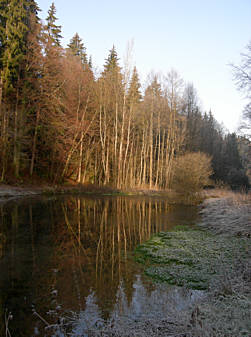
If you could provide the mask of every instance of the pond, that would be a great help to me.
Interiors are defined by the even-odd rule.
[[[137,245],[147,240],[156,233],[169,230],[174,226],[194,224],[198,221],[198,212],[196,207],[168,204],[168,200],[162,197],[130,196],[66,196],[25,198],[0,205],[0,317],[0,336],[11,336],[61,336],[58,331],[60,324],[68,327],[67,335],[78,336],[86,336],[83,332],[106,321],[120,317],[137,319],[154,315],[160,317],[164,316],[168,310],[170,299],[178,306],[183,306],[192,299],[190,295],[176,289],[171,291],[169,286],[154,284],[144,276],[141,266],[133,260],[133,251]]]

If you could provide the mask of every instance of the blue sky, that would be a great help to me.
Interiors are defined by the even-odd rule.
[[[130,0],[124,1],[106,0],[53,0],[57,9],[58,24],[62,24],[63,45],[67,45],[71,37],[77,32],[83,40],[88,54],[92,56],[94,66],[101,68],[114,43],[122,64],[128,41],[134,40],[134,59],[143,83],[148,73],[152,71],[166,73],[174,68],[186,82],[192,82],[197,90],[203,109],[207,111],[211,109],[216,119],[221,122],[231,131],[235,131],[242,110],[245,102],[233,83],[231,69],[228,64],[240,62],[240,53],[245,51],[245,47],[251,38],[251,0]],[[37,0],[38,4],[42,11],[40,17],[45,18],[52,1],[46,0]]]

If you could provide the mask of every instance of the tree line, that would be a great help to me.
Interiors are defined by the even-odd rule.
[[[38,15],[40,9],[34,0],[0,0],[0,173],[1,182],[17,181],[26,178],[33,180],[40,179],[57,184],[71,178],[79,183],[91,183],[101,185],[109,185],[119,188],[145,187],[150,188],[170,188],[175,158],[188,152],[204,152],[212,158],[213,180],[235,185],[244,185],[248,183],[239,149],[241,139],[234,134],[225,134],[211,112],[202,112],[194,86],[190,83],[185,83],[176,71],[172,70],[165,75],[151,74],[143,91],[136,67],[131,67],[129,57],[125,65],[121,68],[115,45],[109,52],[100,75],[95,76],[91,57],[88,57],[85,45],[77,33],[72,37],[66,49],[61,46],[61,26],[57,24],[56,9],[53,2],[43,25]]]

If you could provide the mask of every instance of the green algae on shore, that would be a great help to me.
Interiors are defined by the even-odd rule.
[[[250,240],[246,238],[231,237],[222,235],[215,235],[204,230],[200,230],[192,228],[178,228],[174,231],[170,232],[162,232],[137,248],[135,252],[135,260],[145,265],[145,273],[157,281],[161,281],[180,286],[185,286],[192,289],[196,289],[207,290],[216,279],[222,276],[222,273],[230,272],[234,265],[238,260],[247,259],[250,248]]]

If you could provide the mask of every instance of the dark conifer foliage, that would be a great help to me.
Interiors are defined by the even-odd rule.
[[[119,60],[114,44],[112,48],[109,52],[108,58],[104,61],[106,61],[104,67],[104,74],[110,72],[110,73],[114,72],[118,72],[116,71],[120,70],[119,64]]]
[[[88,65],[91,70],[93,67],[92,57],[90,54],[88,61]]]
[[[141,90],[140,92],[141,85],[140,83],[138,74],[137,69],[138,68],[134,67],[133,72],[130,83],[128,91],[128,102],[131,103],[138,103],[141,101],[142,97]]]
[[[61,42],[60,42],[62,38],[61,33],[61,26],[56,24],[56,22],[58,19],[56,16],[56,8],[54,3],[52,3],[49,10],[48,11],[48,15],[46,19],[47,25],[46,23],[45,30],[48,35],[48,37],[52,44],[56,46],[60,46]]]
[[[4,25],[1,30],[2,49],[1,50],[1,93],[0,97],[1,105],[1,123],[2,127],[1,138],[1,146],[3,158],[2,161],[2,178],[3,180],[8,163],[12,156],[13,168],[15,176],[19,176],[23,158],[22,149],[25,145],[26,141],[26,119],[28,115],[27,103],[26,80],[27,74],[32,71],[27,68],[28,51],[28,43],[30,31],[39,20],[37,14],[39,9],[36,2],[26,0],[22,1],[10,0],[7,2],[2,2],[1,15],[1,21]]]
[[[2,71],[3,64],[3,60],[2,60],[6,42],[6,22],[7,18],[8,6],[9,0],[1,0],[0,3],[0,68]]]
[[[83,64],[87,64],[88,63],[87,59],[86,48],[84,47],[84,43],[83,43],[81,38],[79,36],[77,32],[70,41],[70,42],[68,45],[69,51],[74,55],[80,57],[81,61]]]
[[[29,29],[29,18],[31,11],[31,7],[29,3],[25,2],[21,2],[17,0],[10,0],[7,6],[5,13],[5,30],[6,34],[4,43],[3,58],[2,56],[3,62],[4,73],[3,77],[4,85],[5,89],[14,87],[17,80],[20,76],[21,67],[24,57],[26,53],[26,44],[27,36]]]

